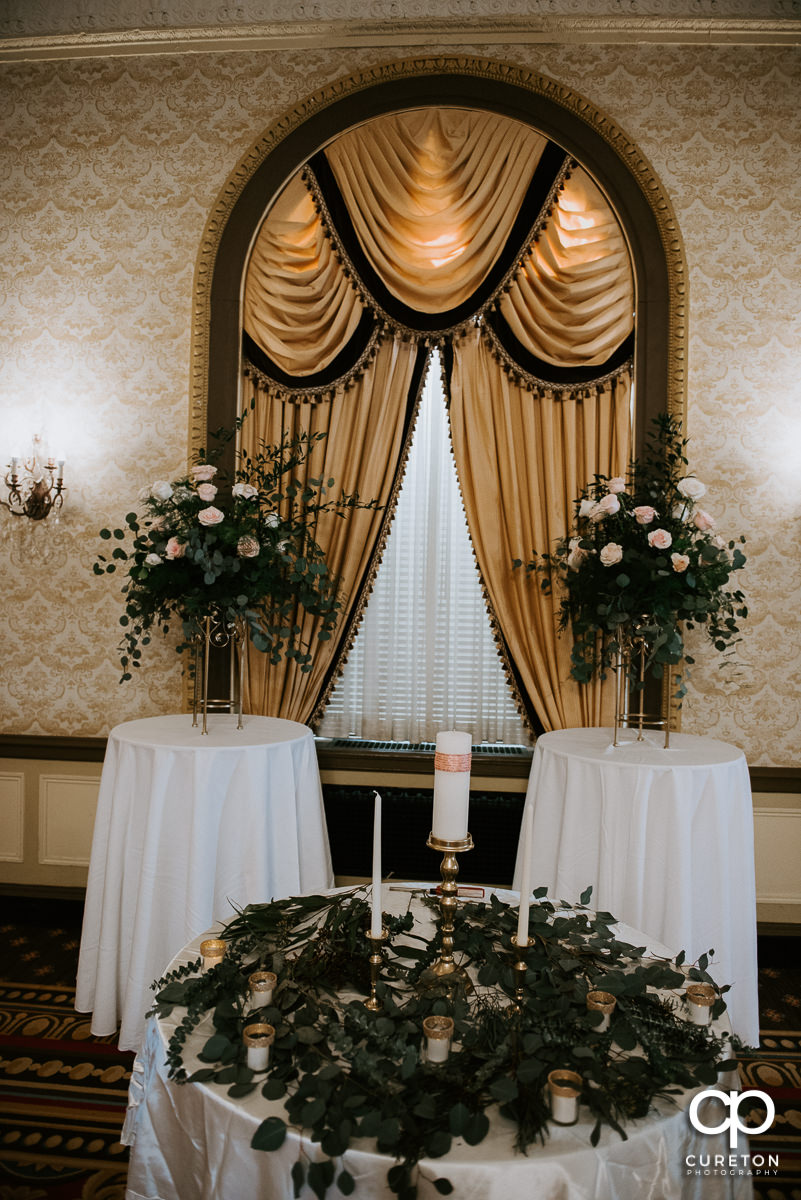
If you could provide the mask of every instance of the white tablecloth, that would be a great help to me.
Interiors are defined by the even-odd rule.
[[[330,887],[333,878],[314,741],[310,729],[296,722],[245,715],[243,730],[236,730],[236,716],[216,714],[209,717],[209,733],[204,737],[185,714],[125,722],[111,730],[102,774],[89,871],[76,992],[76,1009],[93,1013],[91,1029],[94,1036],[112,1035],[121,1021],[119,1044],[122,1049],[138,1049],[144,1036],[145,1014],[153,999],[150,987],[180,948],[215,922],[229,920],[237,906]]]
[[[716,951],[709,972],[719,984],[733,985],[726,998],[734,1031],[754,1046],[759,1040],[752,798],[746,760],[741,750],[712,738],[672,733],[669,750],[663,748],[663,734],[652,734],[638,744],[634,730],[623,731],[624,744],[614,748],[611,729],[586,728],[549,732],[537,740],[528,789],[528,800],[534,803],[532,887],[545,886],[551,896],[574,903],[589,884],[593,887],[591,904],[676,949],[685,949],[690,962],[712,948]],[[522,866],[519,847],[514,886],[519,886]]]
[[[594,1121],[583,1119],[575,1127],[554,1127],[545,1145],[534,1144],[525,1157],[514,1150],[514,1126],[493,1110],[491,1134],[476,1147],[457,1139],[446,1157],[420,1160],[419,1200],[436,1200],[433,1180],[444,1175],[453,1183],[455,1200],[746,1200],[753,1194],[748,1176],[694,1175],[688,1155],[729,1154],[727,1135],[700,1134],[691,1127],[685,1108],[693,1093],[685,1092],[677,1104],[658,1102],[651,1116],[627,1126],[627,1141],[606,1127],[596,1149],[589,1143]],[[289,1200],[294,1196],[290,1171],[299,1154],[301,1136],[291,1127],[282,1148],[274,1152],[255,1152],[249,1145],[257,1126],[269,1115],[287,1116],[281,1101],[267,1102],[258,1091],[240,1100],[229,1099],[226,1086],[199,1084],[176,1085],[167,1078],[164,1047],[183,1014],[176,1009],[168,1018],[149,1021],[146,1041],[135,1061],[123,1141],[132,1144],[126,1200],[233,1200],[255,1197]],[[347,1150],[343,1162],[356,1181],[354,1200],[393,1200],[385,1176],[393,1160],[376,1152],[366,1139]],[[403,912],[409,898],[384,889],[384,911]],[[208,1023],[194,1034],[187,1047],[193,1056],[213,1030]],[[173,967],[196,959],[199,939],[176,956]],[[620,938],[641,946],[646,940],[639,932],[620,926]],[[303,1152],[312,1160],[321,1157],[319,1146],[302,1137]],[[326,1193],[329,1200],[339,1200],[343,1193],[333,1184]],[[184,1057],[189,1072],[202,1064],[191,1056]],[[657,955],[670,953],[654,941],[648,949]],[[705,1113],[707,1125],[718,1123],[720,1113]],[[747,1153],[747,1143],[741,1138],[734,1154]],[[301,1200],[312,1200],[313,1192],[305,1185]]]

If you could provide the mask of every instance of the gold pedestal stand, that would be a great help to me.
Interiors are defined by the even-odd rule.
[[[631,633],[618,632],[619,646],[614,669],[616,673],[615,688],[614,747],[620,744],[618,736],[621,729],[635,727],[637,731],[637,742],[644,741],[644,728],[664,730],[664,749],[670,749],[670,711],[669,700],[665,717],[647,715],[644,710],[646,661],[648,653],[648,640],[640,631],[648,622],[648,617],[643,617]],[[638,673],[637,688],[639,693],[637,713],[631,713],[629,707],[629,684],[631,677],[631,665],[636,656]],[[671,668],[665,665],[669,694],[670,688]]]
[[[464,969],[455,963],[453,955],[454,941],[454,920],[458,902],[458,887],[456,883],[459,868],[456,854],[472,850],[474,843],[470,834],[460,841],[451,842],[438,839],[431,833],[427,841],[429,847],[444,854],[440,868],[442,883],[440,889],[440,912],[441,952],[439,960],[423,973],[420,983],[429,986],[445,982],[452,977],[460,982],[468,991],[473,987]]]
[[[371,972],[370,995],[368,999],[364,1001],[364,1006],[371,1011],[380,1011],[383,1006],[377,997],[377,985],[380,974],[380,970],[383,959],[383,946],[389,935],[387,927],[382,927],[380,935],[374,935],[369,929],[365,935],[372,944],[372,952],[369,958]]]

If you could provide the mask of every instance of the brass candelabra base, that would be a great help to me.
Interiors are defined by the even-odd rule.
[[[471,850],[474,844],[470,834],[460,841],[450,842],[436,838],[431,832],[427,842],[428,847],[444,853],[440,868],[442,882],[440,888],[440,914],[441,950],[439,959],[421,976],[421,983],[425,986],[431,986],[452,980],[457,981],[467,990],[472,990],[472,985],[464,969],[454,961],[454,919],[458,904],[458,887],[456,880],[459,868],[457,854]]]
[[[364,1001],[364,1006],[371,1011],[380,1011],[383,1007],[382,1003],[377,997],[377,988],[383,957],[383,947],[389,935],[387,927],[382,927],[380,935],[374,935],[370,930],[366,931],[366,936],[372,944],[372,951],[369,958],[371,977],[369,998]]]
[[[527,951],[534,944],[534,939],[529,937],[523,944],[519,943],[516,933],[510,938],[515,954],[515,960],[513,967],[515,982],[515,1007],[517,1011],[522,1011],[525,992],[525,980],[527,968]]]

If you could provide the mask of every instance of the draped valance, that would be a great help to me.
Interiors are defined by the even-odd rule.
[[[243,287],[243,393],[255,403],[258,429],[275,437],[304,421],[327,432],[324,473],[385,505],[382,516],[361,514],[337,524],[333,561],[342,580],[347,617],[338,640],[316,653],[315,670],[301,678],[294,664],[273,665],[250,656],[250,708],[309,721],[320,715],[353,636],[380,559],[412,434],[429,346],[442,347],[455,458],[487,604],[510,679],[533,728],[596,723],[605,717],[602,693],[580,693],[569,679],[569,643],[557,637],[558,601],[539,592],[527,600],[522,576],[511,581],[511,559],[550,548],[568,530],[571,496],[596,472],[622,473],[628,458],[634,329],[634,286],[627,243],[613,210],[588,172],[559,146],[528,125],[491,112],[445,107],[424,107],[373,119],[341,135],[309,159],[272,204],[255,237]]]
[[[311,400],[346,389],[363,371],[388,333],[414,341],[447,341],[465,334],[478,321],[498,362],[526,388],[564,393],[598,384],[629,368],[633,341],[633,282],[628,250],[615,215],[589,175],[560,148],[526,125],[491,113],[435,107],[381,117],[341,136],[288,183],[265,219],[255,240],[245,282],[243,354],[249,373],[285,396]]]

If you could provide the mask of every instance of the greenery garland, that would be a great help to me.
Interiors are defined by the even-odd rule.
[[[440,934],[427,941],[414,932],[414,915],[384,916],[389,935],[378,993],[384,1008],[376,1015],[343,991],[369,991],[369,906],[365,888],[332,895],[294,898],[246,908],[222,931],[228,947],[222,963],[199,975],[199,961],[178,968],[158,982],[154,1013],[166,1017],[176,1004],[187,1009],[166,1048],[169,1077],[180,1083],[218,1083],[235,1099],[260,1090],[268,1101],[283,1100],[287,1118],[267,1116],[251,1139],[254,1150],[274,1150],[283,1144],[289,1124],[308,1131],[326,1158],[308,1162],[302,1149],[291,1173],[297,1197],[306,1181],[320,1200],[334,1181],[345,1196],[356,1186],[342,1159],[354,1138],[374,1138],[378,1150],[395,1158],[388,1172],[389,1188],[403,1200],[416,1198],[419,1159],[447,1155],[455,1136],[474,1146],[490,1132],[488,1109],[494,1105],[517,1125],[516,1147],[522,1152],[548,1131],[547,1074],[556,1067],[577,1070],[585,1082],[580,1100],[596,1118],[590,1141],[596,1146],[604,1123],[626,1138],[625,1122],[645,1116],[654,1100],[717,1081],[717,1071],[735,1067],[730,1048],[739,1044],[678,1016],[678,998],[665,998],[691,981],[711,982],[706,954],[688,969],[682,953],[672,960],[651,958],[615,936],[613,915],[588,909],[589,889],[578,906],[554,905],[539,888],[530,915],[530,947],[523,1009],[516,1007],[511,938],[517,928],[517,909],[491,895],[488,903],[461,903],[456,917],[455,948],[477,984],[468,992],[454,978],[431,987],[420,984],[424,972],[440,955]],[[421,1059],[422,1020],[433,1013],[454,1017],[454,1051],[443,1065]],[[273,1024],[276,1036],[268,1071],[256,1073],[246,1065],[242,1031],[253,1020]],[[198,1055],[204,1066],[188,1075],[182,1062],[187,1040],[210,1011],[215,1031]],[[248,979],[252,971],[272,970],[280,977],[270,1005],[249,1009]],[[587,1010],[586,995],[592,989],[607,991],[618,999],[609,1031],[600,1032],[602,1014]],[[454,1187],[445,1176],[433,1180],[438,1193],[448,1196]],[[724,1012],[723,988],[717,989],[712,1018]]]

